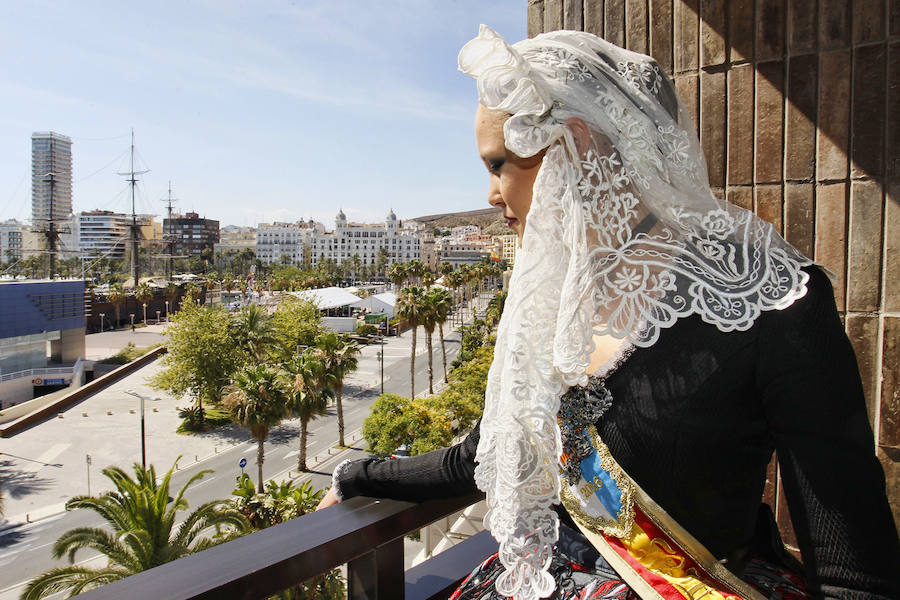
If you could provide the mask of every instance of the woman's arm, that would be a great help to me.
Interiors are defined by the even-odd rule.
[[[856,598],[900,595],[900,544],[886,496],[884,474],[874,452],[873,440],[855,356],[836,311],[831,285],[821,270],[811,267],[807,295],[786,309],[761,315],[758,383],[770,429],[773,435],[792,520],[800,546],[808,583],[827,597]]]
[[[462,442],[448,448],[444,448],[413,457],[397,459],[362,459],[348,464],[335,474],[334,485],[341,499],[362,495],[366,496],[419,502],[433,498],[458,496],[477,491],[474,481],[475,458],[480,432],[480,420]]]

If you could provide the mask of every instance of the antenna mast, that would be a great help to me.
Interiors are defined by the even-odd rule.
[[[119,175],[128,176],[127,180],[131,187],[132,215],[132,223],[130,227],[131,251],[131,269],[133,276],[135,290],[139,283],[139,262],[138,258],[139,246],[138,238],[140,234],[140,228],[137,224],[135,206],[135,190],[138,179],[135,177],[149,172],[149,170],[137,171],[134,170],[134,132],[132,127],[131,133],[130,160],[131,167],[129,172],[120,172]]]

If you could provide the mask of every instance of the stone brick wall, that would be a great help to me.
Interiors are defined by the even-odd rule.
[[[587,30],[626,48],[653,55],[673,78],[694,119],[708,161],[710,181],[716,193],[772,222],[792,244],[836,273],[835,296],[858,359],[876,443],[874,449],[883,465],[896,522],[900,523],[900,223],[900,0],[554,0],[528,0],[528,35],[559,29]],[[778,477],[773,463],[767,494],[789,539],[789,515],[778,488]]]

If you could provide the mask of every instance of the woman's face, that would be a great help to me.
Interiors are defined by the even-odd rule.
[[[531,205],[533,186],[543,158],[544,152],[528,158],[522,158],[509,151],[505,146],[503,126],[509,115],[500,111],[490,110],[479,104],[475,121],[475,131],[479,153],[490,174],[488,197],[489,204],[501,208],[510,228],[517,234],[520,242],[524,231],[525,221]]]

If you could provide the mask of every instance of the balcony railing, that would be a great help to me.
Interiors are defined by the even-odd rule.
[[[404,572],[403,536],[480,500],[480,495],[472,494],[462,497],[429,501],[421,504],[357,497],[340,504],[249,535],[110,584],[78,596],[81,600],[141,600],[260,599],[265,598],[346,563],[348,600],[428,600],[447,597],[460,580],[482,560],[497,551],[497,544],[485,531]]]

